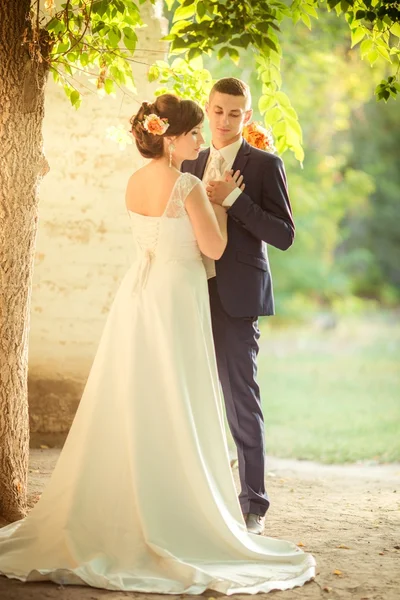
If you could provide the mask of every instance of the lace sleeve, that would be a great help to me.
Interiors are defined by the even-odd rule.
[[[186,215],[185,202],[187,197],[196,185],[200,183],[201,185],[201,180],[189,172],[181,174],[176,183],[166,210],[165,215],[168,218],[180,218]]]

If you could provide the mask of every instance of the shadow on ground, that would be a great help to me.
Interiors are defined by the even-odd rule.
[[[291,540],[313,554],[317,561],[317,579],[301,588],[282,592],[270,592],[267,599],[286,600],[400,600],[400,465],[362,465],[328,466],[307,462],[269,458],[266,481],[272,504],[267,519],[267,535]],[[77,586],[63,587],[49,583],[25,584],[0,577],[0,600],[118,600],[124,598],[165,600],[165,596],[106,591]],[[37,500],[51,474],[60,451],[56,449],[31,450],[29,492],[31,506]],[[216,594],[205,594],[209,597],[224,597]],[[234,596],[241,598],[248,600],[248,596]]]

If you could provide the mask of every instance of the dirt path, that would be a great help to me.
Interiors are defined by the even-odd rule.
[[[325,466],[307,462],[275,459],[270,458],[267,483],[272,503],[267,522],[267,535],[287,539],[304,546],[305,550],[313,553],[318,563],[316,580],[303,587],[285,592],[274,592],[265,596],[269,600],[320,600],[350,599],[355,600],[400,600],[400,465],[377,466],[371,465]],[[112,592],[81,587],[62,587],[51,584],[23,584],[0,577],[0,600],[119,600],[126,598],[145,599],[144,595],[121,592]],[[30,491],[32,502],[38,497],[54,466],[59,450],[32,450],[30,473]],[[152,600],[166,600],[164,596],[147,596]],[[234,597],[248,600],[248,596]]]

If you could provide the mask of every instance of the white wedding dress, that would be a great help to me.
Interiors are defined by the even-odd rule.
[[[185,197],[200,180],[188,173],[179,176],[162,217],[150,217],[129,213],[137,257],[124,279],[113,303],[76,417],[51,479],[40,500],[26,518],[0,530],[0,574],[24,581],[50,580],[59,584],[83,584],[104,589],[169,594],[201,594],[206,588],[227,594],[266,592],[301,585],[314,576],[314,559],[290,542],[247,534],[231,473],[224,430],[222,407],[212,336],[207,281],[199,249],[185,207]]]

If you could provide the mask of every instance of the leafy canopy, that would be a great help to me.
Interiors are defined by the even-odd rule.
[[[259,110],[264,115],[265,123],[273,128],[278,152],[291,149],[298,160],[303,161],[302,134],[297,115],[287,95],[282,91],[281,64],[285,49],[285,41],[282,35],[285,19],[289,19],[294,23],[301,22],[311,29],[313,19],[326,10],[334,10],[339,17],[345,19],[350,29],[351,47],[360,44],[361,56],[372,65],[382,56],[392,67],[393,73],[379,84],[376,90],[377,98],[386,100],[395,96],[400,89],[397,79],[399,67],[400,12],[399,3],[388,0],[299,0],[286,3],[278,0],[166,0],[170,10],[175,7],[172,27],[166,39],[171,43],[170,54],[182,54],[188,63],[205,54],[211,55],[215,50],[219,59],[228,56],[237,64],[244,53],[252,52],[254,65],[261,83],[261,96],[259,100]]]
[[[377,86],[377,98],[386,101],[400,90],[398,80],[400,27],[398,2],[390,0],[294,0],[288,4],[278,0],[165,0],[167,10],[173,11],[172,26],[166,40],[170,42],[171,61],[158,61],[149,68],[149,79],[160,83],[158,94],[170,89],[181,95],[203,102],[212,84],[211,74],[203,67],[202,57],[216,52],[219,59],[228,56],[236,64],[245,53],[251,53],[260,82],[261,95],[258,101],[258,107],[267,125],[272,127],[278,152],[290,149],[299,161],[303,161],[302,133],[297,114],[287,94],[282,91],[281,64],[285,46],[282,34],[285,19],[302,23],[311,29],[311,23],[324,9],[333,10],[349,24],[352,47],[359,44],[361,55],[373,65],[380,58],[386,59],[393,72]],[[45,0],[43,12],[40,7],[40,0],[34,0],[29,25],[24,33],[24,41],[32,58],[46,65],[53,74],[54,79],[62,85],[73,106],[79,107],[84,88],[97,89],[102,93],[113,94],[117,88],[135,90],[132,66],[138,39],[136,30],[144,26],[141,15],[141,7],[145,2],[154,4],[154,0],[67,0],[57,12],[54,0]],[[80,75],[89,76],[84,81]],[[182,55],[177,60],[173,55]]]
[[[31,57],[46,63],[56,81],[62,85],[73,106],[78,108],[81,102],[82,90],[86,88],[101,90],[108,94],[114,93],[118,87],[123,86],[136,93],[132,69],[132,63],[138,39],[137,34],[135,30],[144,26],[140,12],[140,7],[146,0],[135,2],[131,0],[67,0],[60,11],[55,11],[55,0],[45,0],[44,11],[40,11],[38,0],[34,4],[29,28],[25,31],[24,40],[28,47]],[[80,77],[81,73],[89,77],[84,83]]]

